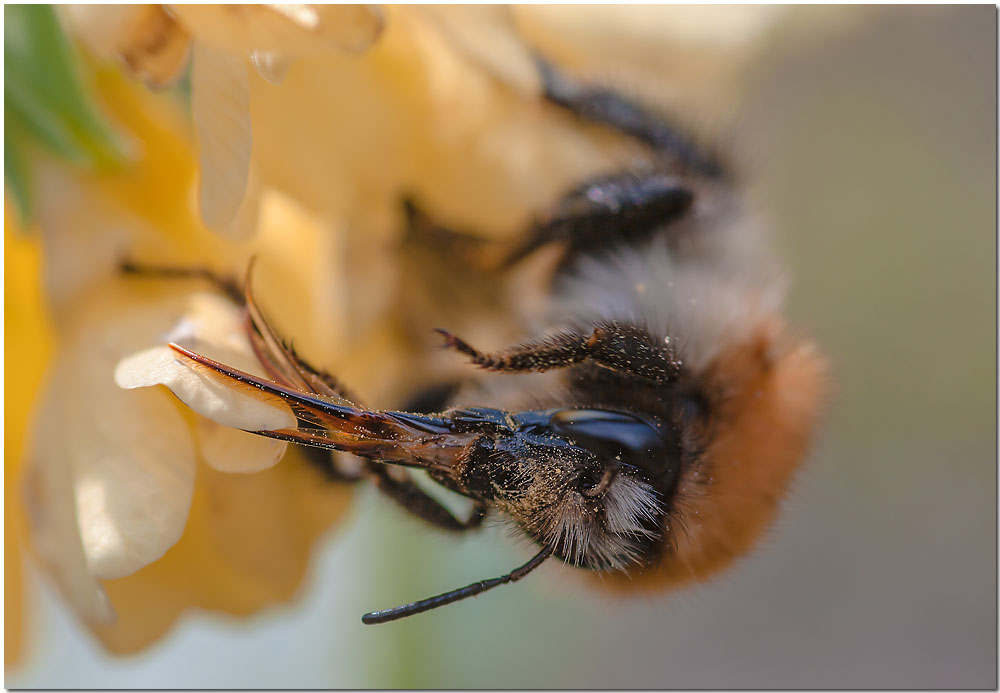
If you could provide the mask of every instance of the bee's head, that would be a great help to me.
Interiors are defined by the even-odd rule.
[[[597,409],[567,408],[509,413],[494,409],[475,408],[454,410],[445,415],[457,435],[476,434],[476,439],[459,464],[448,472],[431,472],[439,482],[499,510],[513,520],[539,544],[555,546],[555,553],[569,563],[595,569],[622,569],[634,564],[648,564],[658,552],[653,550],[662,539],[664,517],[681,469],[671,426],[622,412]]]

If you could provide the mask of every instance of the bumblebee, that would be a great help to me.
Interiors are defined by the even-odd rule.
[[[505,518],[539,547],[536,555],[512,572],[407,605],[364,615],[365,624],[389,621],[447,604],[520,579],[550,557],[609,578],[601,582],[617,589],[664,589],[707,577],[750,549],[772,518],[813,437],[826,392],[826,363],[812,343],[791,333],[780,314],[784,282],[758,246],[729,167],[655,112],[609,89],[579,84],[539,57],[537,63],[546,101],[579,119],[618,131],[648,150],[652,164],[583,181],[537,218],[513,245],[475,256],[503,274],[545,248],[555,249],[540,317],[548,328],[517,346],[495,352],[482,351],[457,335],[439,328],[442,343],[480,369],[504,375],[528,375],[495,400],[459,404],[450,386],[406,412],[365,409],[335,377],[308,364],[269,324],[251,292],[249,272],[242,292],[231,282],[215,280],[247,310],[247,336],[270,379],[254,376],[172,344],[178,360],[223,385],[291,409],[296,426],[250,432],[299,444],[351,453],[366,460],[359,473],[411,513],[447,531],[472,531],[489,515]],[[419,486],[404,468],[425,469],[434,482],[473,501],[469,517],[458,517]],[[406,216],[413,227],[430,223],[411,202]],[[342,475],[331,461],[330,474]]]

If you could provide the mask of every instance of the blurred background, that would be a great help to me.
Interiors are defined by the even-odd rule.
[[[318,545],[298,600],[242,619],[190,612],[158,643],[136,656],[108,656],[28,562],[26,582],[39,585],[24,606],[29,637],[23,662],[6,670],[6,687],[469,688],[996,688],[997,653],[996,420],[996,14],[994,6],[895,7],[837,12],[825,7],[794,8],[775,32],[740,73],[740,89],[714,99],[698,96],[687,118],[724,134],[743,170],[751,199],[771,216],[777,247],[794,277],[789,320],[819,341],[833,362],[835,391],[820,441],[762,546],[715,580],[690,590],[621,602],[584,588],[560,567],[547,565],[530,579],[468,602],[389,625],[366,628],[358,618],[363,611],[395,605],[504,572],[523,561],[523,550],[498,527],[459,540],[425,528],[368,489],[361,490],[344,519]],[[630,45],[597,41],[593,48],[627,63]]]

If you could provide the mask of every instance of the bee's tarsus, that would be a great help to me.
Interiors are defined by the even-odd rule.
[[[589,334],[573,331],[567,331],[492,354],[480,352],[460,338],[442,329],[435,330],[445,338],[444,346],[468,355],[474,364],[486,370],[504,373],[518,373],[541,372],[569,367],[590,360],[603,367],[662,384],[670,383],[678,376],[681,366],[671,347],[662,345],[640,327],[613,322],[599,324]]]
[[[527,563],[500,577],[480,581],[459,589],[429,598],[401,606],[379,611],[367,613],[362,616],[362,622],[366,624],[376,624],[389,622],[417,614],[471,597],[498,586],[512,582],[518,581],[536,568],[552,555],[554,549],[553,545],[547,545]]]
[[[484,365],[479,362],[487,358],[487,357],[463,340],[450,332],[441,328],[435,328],[434,331],[443,337],[442,347],[447,348],[454,349],[472,358],[477,365]]]

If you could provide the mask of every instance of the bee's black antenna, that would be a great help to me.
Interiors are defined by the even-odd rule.
[[[464,587],[440,595],[404,605],[380,611],[368,613],[362,616],[362,622],[366,624],[376,624],[392,621],[420,613],[470,597],[475,596],[494,587],[519,580],[536,568],[553,554],[554,545],[547,545],[536,555],[526,563],[507,574],[496,578],[480,581]]]

